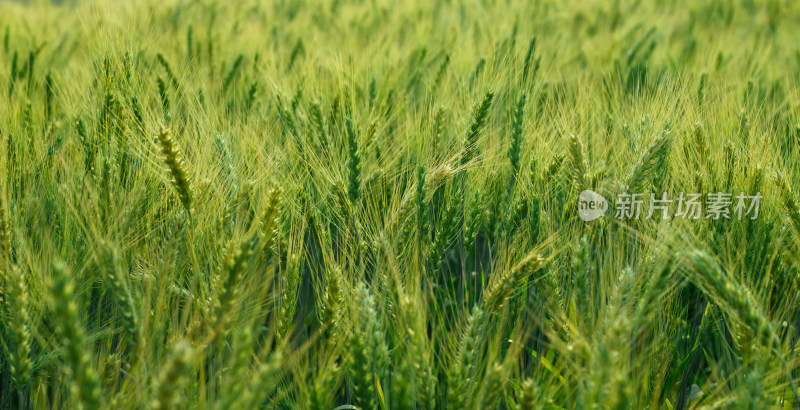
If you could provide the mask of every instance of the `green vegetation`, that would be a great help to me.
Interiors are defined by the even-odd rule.
[[[800,5],[785,0],[521,2],[491,1],[264,1],[0,2],[0,408],[171,408],[386,409],[791,408],[798,405],[800,309],[800,96],[798,92]],[[647,218],[650,193],[675,199],[682,193],[762,195],[758,217],[737,218],[731,206],[731,218]],[[585,223],[579,216],[578,196],[588,188],[609,199],[606,216]],[[644,193],[645,206],[639,219],[615,218],[619,193]]]

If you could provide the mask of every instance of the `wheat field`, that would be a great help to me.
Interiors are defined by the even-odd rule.
[[[0,409],[587,409],[792,408],[800,406],[800,291],[800,87],[800,4],[786,0],[558,1],[466,0],[282,0],[0,1]]]

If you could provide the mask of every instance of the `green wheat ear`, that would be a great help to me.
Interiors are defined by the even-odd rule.
[[[215,313],[216,321],[213,329],[216,334],[222,329],[229,318],[236,303],[239,292],[239,285],[244,275],[246,266],[251,253],[250,241],[244,240],[240,242],[231,242],[228,252],[228,256],[223,265],[222,273],[223,281],[218,298],[219,304]]]
[[[581,190],[586,189],[588,186],[587,179],[588,181],[588,167],[586,162],[584,149],[579,137],[571,134],[569,141],[570,154],[572,159],[573,171],[572,181],[576,189]]]
[[[162,105],[163,115],[163,119],[164,123],[170,123],[171,119],[170,101],[168,93],[167,85],[164,79],[160,75],[157,79],[157,84],[159,96]]]
[[[353,389],[357,405],[367,409],[376,407],[375,387],[376,383],[386,378],[389,364],[389,354],[376,307],[375,300],[367,286],[362,282],[355,291],[354,295],[357,301],[352,307],[352,319],[349,340],[350,359],[348,361],[349,371],[353,381]]]
[[[352,119],[348,118],[346,121],[346,127],[349,151],[348,149],[348,197],[351,203],[355,205],[359,199],[361,187],[361,157],[358,148],[358,143],[355,128]]]
[[[532,379],[528,378],[522,383],[520,396],[518,402],[519,410],[533,410],[536,408],[535,406],[538,396],[538,387]]]
[[[18,386],[27,386],[30,381],[31,373],[31,362],[29,357],[31,349],[31,335],[29,329],[30,318],[28,314],[28,288],[21,270],[15,265],[8,270],[6,281],[7,291],[6,305],[9,309],[11,324],[8,329],[9,342],[9,359],[12,375]]]
[[[762,308],[753,301],[750,291],[734,278],[724,272],[721,268],[706,251],[695,250],[688,253],[687,260],[690,277],[697,285],[701,289],[720,305],[726,308],[748,328],[750,336],[764,347],[775,353],[778,358],[782,363],[791,386],[796,402],[800,402],[800,393],[796,385],[793,374],[788,365],[781,349],[781,341],[778,334],[774,329],[768,317],[763,313]]]
[[[431,87],[431,92],[436,92],[439,88],[439,86],[445,78],[448,72],[448,69],[450,65],[451,60],[449,54],[446,54],[440,65],[434,78],[433,83]]]
[[[326,129],[327,129],[321,107],[319,102],[315,101],[310,104],[309,110],[310,122],[315,133],[317,144],[319,145],[318,149],[325,150],[328,146],[328,137]]]
[[[472,396],[476,382],[473,372],[486,336],[484,329],[485,321],[485,315],[483,310],[476,305],[468,319],[467,325],[460,339],[456,355],[447,375],[447,408],[459,409],[468,404],[468,398]]]
[[[154,396],[150,406],[153,409],[171,409],[178,408],[182,398],[182,390],[188,378],[190,367],[195,355],[194,349],[187,341],[179,341],[176,345],[172,347],[169,359],[159,375],[155,389]]]
[[[287,257],[287,264],[284,285],[282,289],[280,306],[279,321],[276,337],[280,339],[291,336],[291,327],[293,323],[296,311],[299,288],[302,277],[303,261],[299,254],[292,254]]]
[[[131,355],[131,361],[136,361],[141,354],[142,332],[140,324],[139,316],[133,296],[129,288],[127,275],[122,271],[121,260],[118,249],[105,241],[100,244],[100,251],[102,262],[104,266],[104,278],[108,283],[112,291],[112,297],[120,311],[123,327],[127,334],[128,338],[128,350]]]
[[[342,271],[337,267],[331,267],[326,273],[325,288],[322,297],[322,305],[319,320],[322,327],[325,338],[331,345],[335,345],[339,343],[339,337],[343,325],[342,321],[343,311],[346,305],[343,296],[341,280]]]
[[[164,69],[170,82],[177,91],[179,87],[178,81],[170,65],[162,53],[157,53],[157,60]]]
[[[792,190],[788,183],[780,172],[776,172],[774,175],[775,182],[778,188],[784,209],[796,238],[800,241],[800,209],[798,206]]]
[[[169,129],[163,127],[157,136],[157,140],[165,163],[171,176],[171,181],[175,190],[179,197],[180,201],[187,213],[191,216],[192,210],[192,196],[191,181],[188,175],[184,161],[180,151],[177,145],[173,140]]]
[[[526,92],[522,92],[512,114],[511,137],[511,144],[509,150],[509,158],[512,168],[512,185],[513,187],[513,182],[520,169],[520,154],[523,135],[524,118],[527,96]]]
[[[532,253],[524,258],[512,268],[499,276],[494,284],[488,288],[485,298],[485,311],[489,314],[494,314],[498,312],[508,298],[525,279],[544,265],[544,259],[539,253]]]
[[[480,133],[485,126],[487,122],[494,95],[494,91],[489,91],[484,97],[482,101],[473,108],[473,120],[465,137],[463,152],[461,160],[461,165],[465,165],[474,158],[477,150],[477,144]]]
[[[416,208],[417,232],[420,242],[424,242],[427,238],[428,226],[426,200],[426,177],[424,164],[417,167],[417,182],[415,194],[416,204]]]
[[[267,205],[262,216],[260,230],[262,244],[262,249],[265,255],[270,255],[274,246],[276,236],[278,227],[282,192],[281,188],[276,186],[269,191]]]
[[[641,191],[645,183],[648,179],[663,173],[667,162],[671,139],[669,130],[664,130],[659,134],[645,151],[634,166],[626,182],[626,192],[636,193]]]
[[[81,407],[87,409],[99,409],[101,392],[99,378],[93,366],[93,360],[87,350],[85,331],[81,323],[79,308],[75,296],[75,284],[68,274],[66,266],[63,262],[58,261],[53,264],[53,278],[50,288],[50,304],[55,317],[54,322],[63,347],[64,362],[71,381],[71,398],[76,407]]]
[[[740,321],[748,327],[752,334],[763,346],[776,349],[780,348],[780,341],[770,322],[751,298],[748,290],[741,284],[724,272],[721,268],[706,251],[695,250],[688,253],[686,257],[690,278],[714,300],[721,305],[729,308]]]
[[[266,361],[258,367],[244,392],[234,404],[233,408],[239,408],[244,409],[257,408],[261,405],[265,398],[270,396],[277,387],[285,358],[280,350],[269,355]]]
[[[498,408],[501,401],[501,396],[503,392],[503,387],[505,383],[506,375],[506,371],[504,367],[501,363],[495,363],[488,366],[483,382],[484,389],[482,396],[480,407],[485,409]]]
[[[242,64],[244,60],[244,55],[239,54],[229,71],[225,77],[223,83],[223,92],[227,93]]]
[[[12,250],[11,246],[12,240],[12,235],[6,211],[5,201],[0,199],[0,256],[3,262],[10,262],[12,259]],[[0,270],[4,270],[4,267],[0,267]],[[0,285],[2,285],[1,281]]]

